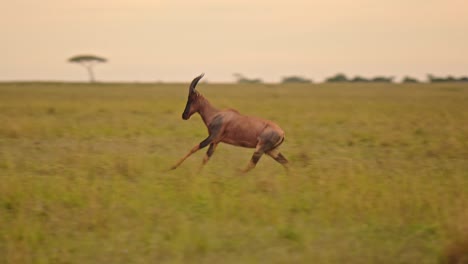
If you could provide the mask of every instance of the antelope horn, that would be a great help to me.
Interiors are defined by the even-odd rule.
[[[194,91],[196,86],[199,81],[204,75],[204,73],[202,73],[202,74],[195,78],[193,80],[190,85],[190,86],[189,90],[192,91]]]

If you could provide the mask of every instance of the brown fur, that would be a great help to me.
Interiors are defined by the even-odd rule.
[[[231,109],[223,110],[219,110],[212,106],[207,99],[200,94],[195,88],[198,82],[204,75],[200,75],[193,80],[190,86],[188,100],[182,118],[185,120],[189,119],[194,113],[199,113],[208,129],[209,136],[199,144],[193,147],[191,151],[174,165],[171,169],[175,169],[188,157],[200,149],[210,145],[206,155],[203,161],[202,166],[206,163],[214,152],[216,147],[220,142],[238,146],[256,149],[248,165],[243,171],[246,172],[254,168],[261,156],[265,153],[287,168],[288,160],[279,152],[278,148],[282,143],[284,139],[284,131],[276,124],[271,121],[255,117],[247,116],[241,114],[236,110]]]

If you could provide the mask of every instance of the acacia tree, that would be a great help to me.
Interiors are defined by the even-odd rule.
[[[103,63],[107,62],[107,59],[100,57],[92,55],[78,55],[68,59],[68,62],[73,63],[77,63],[81,65],[86,68],[89,75],[90,82],[94,82],[96,80],[95,79],[93,71],[93,67],[98,63]]]

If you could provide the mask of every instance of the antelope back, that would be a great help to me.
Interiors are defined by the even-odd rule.
[[[195,89],[195,88],[199,81],[204,75],[205,74],[201,74],[201,75],[195,78],[194,78],[189,87],[188,99],[183,113],[181,117],[185,120],[189,119],[191,116],[199,110],[199,100],[198,100],[200,95]]]

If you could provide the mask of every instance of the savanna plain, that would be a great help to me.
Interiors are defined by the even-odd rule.
[[[208,164],[199,171],[206,148],[194,154],[176,170],[167,171],[174,163],[208,135],[198,114],[184,122],[181,116],[187,98],[188,84],[124,84],[4,83],[0,86],[0,263],[457,263],[468,263],[468,84],[315,84],[291,85],[267,84],[245,85],[200,83],[197,89],[218,108],[234,108],[241,112],[275,121],[286,131],[286,138],[280,150],[290,161],[290,173],[269,157],[263,156],[255,169],[245,175],[238,172],[251,158],[253,150],[220,144]]]

